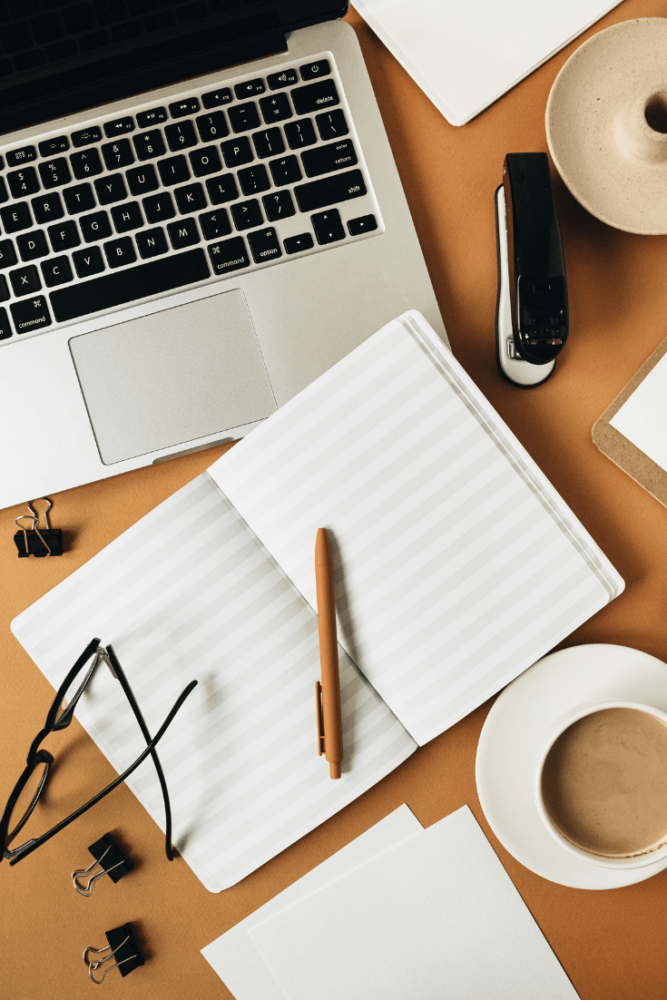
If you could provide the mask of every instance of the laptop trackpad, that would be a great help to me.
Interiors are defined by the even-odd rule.
[[[265,418],[277,408],[246,301],[241,290],[233,290],[70,339],[70,348],[102,461],[107,465],[229,430]]]

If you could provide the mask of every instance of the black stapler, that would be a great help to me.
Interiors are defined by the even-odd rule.
[[[553,371],[557,356],[567,340],[569,323],[565,264],[547,153],[513,153],[506,156],[503,171],[503,184],[498,187],[495,196],[498,266],[498,292],[496,314],[497,361],[502,374],[513,384],[524,387],[536,386],[546,381]]]

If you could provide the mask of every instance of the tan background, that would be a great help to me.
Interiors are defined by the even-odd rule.
[[[546,150],[544,111],[551,84],[567,57],[590,34],[618,21],[644,16],[667,16],[667,0],[625,0],[616,10],[471,123],[459,129],[448,124],[354,12],[348,18],[358,33],[454,352],[626,579],[626,593],[570,637],[566,643],[611,642],[633,646],[667,661],[667,511],[592,446],[591,425],[667,333],[667,237],[634,236],[611,229],[588,215],[554,177],[567,263],[572,335],[551,382],[525,392],[505,384],[495,368],[494,337],[496,270],[493,198],[506,152]],[[90,997],[92,988],[80,957],[84,947],[105,945],[104,930],[129,921],[138,924],[149,961],[123,981],[116,971],[104,982],[105,996],[159,1000],[226,998],[230,995],[198,950],[404,801],[426,826],[467,802],[584,1000],[651,1000],[666,997],[667,871],[631,888],[595,893],[559,887],[529,872],[504,851],[486,825],[475,791],[473,758],[488,704],[428,745],[365,796],[238,885],[216,896],[206,891],[182,860],[166,863],[161,833],[124,786],[18,866],[0,865],[0,996],[5,1000],[33,1000]],[[18,561],[12,540],[19,508],[0,512],[0,799],[3,804],[22,768],[29,743],[43,723],[53,691],[10,633],[11,619],[222,453],[221,448],[57,495],[52,523],[68,530],[69,550],[62,558]],[[62,763],[48,806],[41,810],[45,829],[110,780],[114,772],[77,724],[47,744]],[[88,863],[87,846],[108,830],[116,832],[138,867],[116,887],[103,878],[89,900],[78,896],[69,883],[69,872]],[[16,434],[31,414],[17,414],[16,426],[2,431]]]

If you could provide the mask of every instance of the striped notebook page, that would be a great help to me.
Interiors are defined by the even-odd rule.
[[[421,316],[411,311],[381,330],[286,405],[208,470],[311,606],[317,607],[312,564],[316,528],[327,527],[334,547],[339,637],[347,652],[420,745],[447,729],[524,670],[623,590],[624,582],[518,441]]]

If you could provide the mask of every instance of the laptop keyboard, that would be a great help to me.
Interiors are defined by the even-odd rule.
[[[107,117],[3,151],[0,174],[0,347],[86,316],[197,283],[219,281],[241,274],[379,234],[384,229],[333,57],[327,52],[305,65],[285,65],[264,76],[242,76],[215,89],[193,90],[162,103],[142,104],[116,118]]]

